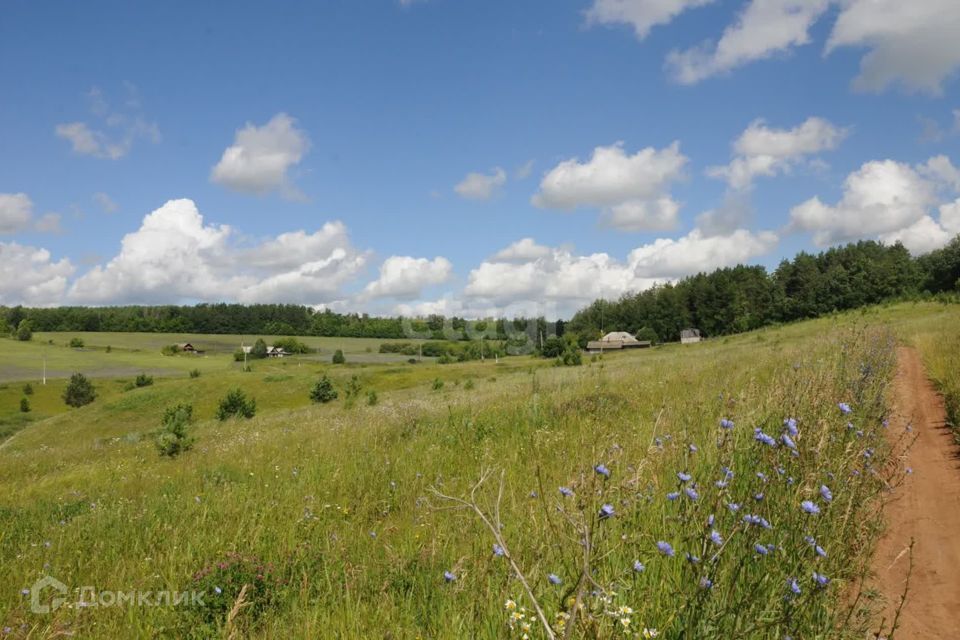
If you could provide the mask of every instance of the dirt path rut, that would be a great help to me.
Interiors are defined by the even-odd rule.
[[[910,563],[909,544],[914,539],[913,566],[909,592],[894,636],[895,640],[960,640],[960,456],[952,434],[947,426],[943,402],[926,376],[920,357],[914,349],[902,347],[898,350],[898,370],[895,382],[895,405],[889,431],[890,438],[897,438],[909,424],[918,437],[912,448],[905,456],[904,465],[912,470],[886,507],[887,530],[879,543],[873,560],[874,584],[884,596],[887,604],[884,613],[888,632],[902,594]]]

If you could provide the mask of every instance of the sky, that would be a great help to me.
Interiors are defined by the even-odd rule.
[[[79,305],[292,302],[345,312],[479,316],[531,314],[564,319],[597,297],[611,298],[704,271],[744,263],[774,268],[783,258],[861,239],[901,242],[917,256],[943,245],[960,230],[960,4],[944,0],[321,0],[314,2],[50,3],[0,0],[0,305]]]

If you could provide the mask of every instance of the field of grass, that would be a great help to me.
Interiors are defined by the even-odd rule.
[[[336,367],[324,361],[259,361],[248,374],[228,363],[231,339],[198,335],[195,343],[223,344],[223,356],[163,359],[158,347],[181,338],[109,333],[82,336],[89,347],[112,345],[111,352],[73,352],[62,345],[73,335],[38,336],[34,345],[0,340],[1,369],[19,366],[53,338],[68,370],[122,355],[124,373],[97,377],[98,399],[87,407],[67,411],[58,400],[65,381],[33,386],[36,419],[0,446],[0,627],[16,638],[76,637],[451,638],[552,637],[573,626],[573,637],[620,638],[656,629],[660,638],[863,638],[869,597],[848,608],[878,530],[878,497],[903,472],[888,462],[883,427],[896,339],[916,344],[927,357],[938,351],[924,345],[947,345],[956,359],[960,308],[921,304],[874,309],[692,345],[614,354],[568,369],[526,357],[458,364],[365,363]],[[136,606],[101,597],[36,615],[22,591],[47,574],[83,593],[203,591],[203,605]],[[194,449],[173,460],[159,456],[153,441],[165,408],[182,401],[195,405]],[[258,400],[253,420],[215,420],[217,400],[236,386]],[[307,392],[322,372],[331,376],[342,397],[327,405],[310,406]],[[0,419],[15,418],[23,382],[9,375],[0,389]],[[152,386],[125,391],[132,373],[161,370]],[[354,374],[362,391],[356,403],[345,403],[342,392]],[[367,405],[368,390],[377,391],[378,403]],[[373,343],[344,349],[362,354]],[[201,377],[185,376],[196,365]]]

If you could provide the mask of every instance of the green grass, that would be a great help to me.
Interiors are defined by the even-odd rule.
[[[615,608],[628,605],[632,629],[657,628],[662,638],[863,637],[860,611],[847,621],[844,597],[863,569],[877,531],[876,510],[887,448],[881,431],[894,351],[889,332],[916,343],[958,333],[960,308],[921,304],[879,308],[697,344],[615,354],[570,369],[524,357],[450,365],[374,363],[334,366],[324,362],[260,361],[246,374],[219,357],[194,380],[185,375],[202,358],[188,358],[149,387],[123,391],[132,376],[97,378],[99,397],[92,405],[71,411],[55,406],[63,381],[33,387],[38,419],[23,428],[0,449],[0,557],[6,578],[0,585],[0,624],[32,638],[70,632],[79,637],[216,637],[244,580],[261,585],[234,624],[247,637],[519,638],[508,626],[508,598],[531,610],[533,603],[503,559],[492,554],[493,537],[476,516],[438,497],[434,490],[462,499],[485,470],[494,473],[476,494],[484,511],[494,510],[501,472],[504,490],[499,505],[504,542],[551,621],[582,591],[577,637],[624,637]],[[50,615],[34,615],[19,591],[47,573],[76,588],[90,584],[100,590],[183,590],[221,586],[201,611],[185,606],[62,608]],[[152,440],[164,409],[181,401],[195,405],[194,449],[174,460],[159,457]],[[363,391],[376,390],[379,403],[309,405],[308,390],[323,372],[341,389],[357,374]],[[218,399],[236,385],[258,400],[253,420],[214,420]],[[163,358],[144,336],[118,334],[111,357],[128,348],[136,373]],[[787,416],[799,420],[798,458],[754,441],[754,426],[777,438]],[[23,386],[10,382],[0,389],[0,416],[13,415]],[[677,471],[692,473],[700,498],[669,501],[666,493],[682,489]],[[770,530],[742,525],[743,513],[758,513],[774,525]],[[28,346],[0,340],[5,363],[16,359]],[[715,549],[707,540],[709,515],[727,543]],[[737,473],[723,491],[715,486],[724,465]],[[813,534],[829,555],[820,559],[802,537]],[[655,542],[670,541],[677,557],[659,557]],[[802,595],[786,600],[789,577],[797,577]],[[802,499],[821,505],[818,517],[802,513]],[[827,588],[814,587],[813,570],[831,577]],[[753,550],[756,543],[777,545],[765,558]],[[598,462],[612,470],[608,481],[592,471]],[[819,485],[830,484],[833,502],[819,498]],[[613,505],[616,516],[598,519],[601,505]],[[723,416],[737,423],[729,433],[717,426]],[[854,406],[850,417],[839,413],[838,401]],[[742,503],[739,515],[727,510],[727,501]],[[684,560],[685,552],[701,557],[698,566]],[[99,345],[100,337],[87,333],[86,345]],[[564,499],[559,486],[571,487],[575,495]],[[699,588],[703,576],[714,581],[711,589]],[[592,578],[580,581],[585,559]],[[545,637],[535,623],[531,637]]]

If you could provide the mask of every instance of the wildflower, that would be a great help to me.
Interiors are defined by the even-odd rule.
[[[692,564],[699,564],[700,560],[700,558],[687,552],[685,555],[686,556],[686,560]]]
[[[551,584],[556,585],[560,585],[562,582],[561,578],[555,574],[552,573],[548,575],[548,579]]]
[[[642,573],[645,569],[645,565],[643,564],[638,560],[636,560],[633,565],[633,571],[637,573]]]
[[[529,497],[534,499],[538,497],[538,493],[535,490],[530,492]]]
[[[725,466],[724,465],[721,469],[721,470],[724,474],[725,478],[730,479],[734,478],[734,472],[729,468]]]
[[[505,551],[502,546],[498,544],[494,544],[493,547],[493,554],[498,557],[502,557],[505,555]]]
[[[734,428],[734,422],[727,418],[722,418],[720,421],[720,427],[728,430]]]
[[[815,552],[818,556],[822,557],[826,557],[827,556],[827,552],[820,546],[815,544],[814,547]]]
[[[30,590],[25,588],[21,590],[21,595],[26,596],[30,595]]]
[[[610,517],[614,514],[614,507],[610,504],[605,504],[601,507],[599,515],[602,519]]]
[[[762,492],[758,493],[753,496],[756,502],[757,501],[762,501],[764,498],[764,494],[765,493]]]
[[[720,480],[715,482],[715,486],[720,489],[725,489],[728,485],[728,483],[724,480]]]
[[[709,538],[713,544],[719,546],[723,544],[723,539],[720,533],[716,530],[712,530],[709,536]]]
[[[698,448],[695,444],[691,443],[688,448],[691,453],[696,453],[698,452]]]
[[[911,467],[907,467],[905,470],[905,472],[907,475],[911,475],[913,473],[913,469]]]
[[[816,541],[814,537],[808,535],[804,537],[804,539],[808,544],[812,546],[816,545]]]
[[[674,549],[668,542],[664,541],[658,541],[656,544],[658,551],[663,555],[669,557],[674,557],[675,553]]]
[[[682,482],[685,483],[691,480],[692,476],[690,474],[683,472],[678,472],[677,475],[678,479]]]
[[[605,477],[605,478],[609,478],[611,474],[610,470],[603,464],[599,464],[594,467],[595,472]]]
[[[707,526],[711,527],[714,525],[715,519],[714,515],[710,514],[707,520]]]
[[[792,439],[788,434],[784,433],[781,437],[782,443],[790,449],[794,450],[797,448],[795,443]]]
[[[726,505],[731,512],[735,513],[740,510],[740,505],[736,503],[730,502]]]
[[[443,576],[446,582],[451,582],[455,581],[457,578],[457,576],[449,570],[444,572]]]
[[[762,472],[756,472],[756,477],[766,484],[767,481],[767,476]]]
[[[788,578],[787,583],[788,587],[792,594],[797,595],[801,595],[801,590],[799,584],[795,578],[791,577],[792,578]]]
[[[841,412],[842,413],[846,415],[852,412],[851,408],[848,404],[844,402],[840,402],[837,406]]]
[[[679,492],[671,492],[666,495],[667,500],[673,501],[679,498]]]
[[[689,486],[684,488],[684,492],[688,498],[695,501],[700,497],[696,490],[692,487]]]
[[[770,552],[766,547],[758,543],[754,545],[754,549],[758,555],[766,556]]]
[[[631,615],[635,612],[629,606],[623,605],[618,608],[618,615],[625,616]]]
[[[798,433],[797,422],[795,418],[789,417],[784,422],[784,429],[788,432],[790,436],[796,436]]]
[[[803,511],[809,514],[816,515],[820,513],[819,507],[811,501],[806,500],[801,503],[801,507]]]
[[[658,632],[656,628],[644,628],[642,633],[643,639],[650,639],[658,637]]]
[[[713,581],[705,576],[700,579],[699,587],[704,590],[710,590],[713,586]]]
[[[765,518],[761,517],[759,519],[759,523],[762,528],[767,529],[772,529],[772,526]]]
[[[560,487],[559,490],[562,496],[569,497],[573,495],[573,491],[569,488],[565,487]]]
[[[506,601],[504,606],[506,610],[510,611],[514,611],[517,607],[517,604],[514,600],[510,599],[506,600]]]
[[[758,441],[771,447],[775,447],[777,446],[776,442],[773,438],[766,434],[758,427],[754,431],[754,439]]]
[[[825,485],[821,485],[819,492],[822,498],[827,502],[831,502],[833,498],[833,495],[830,489]]]
[[[222,590],[219,586],[215,586],[214,588],[214,592],[218,595],[222,594]]]
[[[618,619],[620,623],[625,629],[628,628],[631,623],[632,622],[630,618],[626,617],[622,617]]]
[[[815,570],[813,573],[813,579],[816,584],[820,587],[824,587],[830,582],[829,578],[824,575],[817,573]]]

